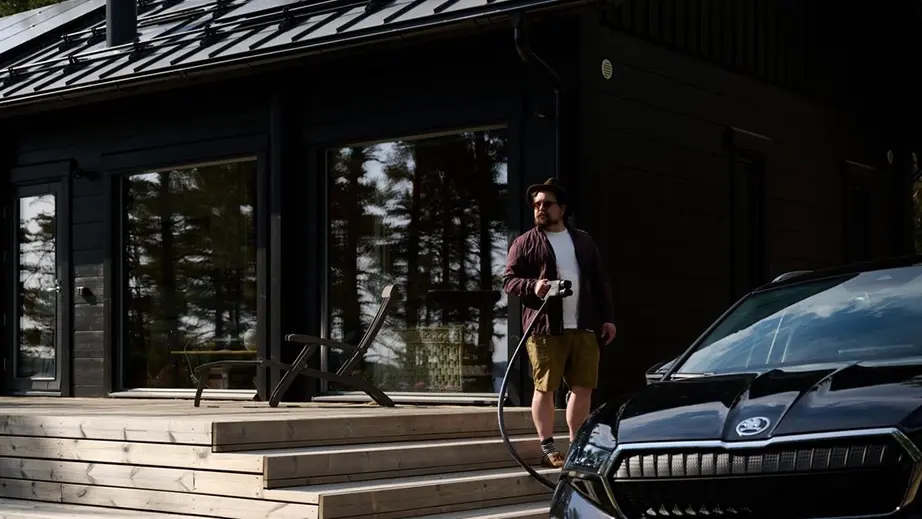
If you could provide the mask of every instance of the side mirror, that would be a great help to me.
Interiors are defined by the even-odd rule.
[[[665,374],[677,359],[676,358],[665,361],[662,361],[655,364],[646,371],[645,376],[647,385],[649,385],[660,381]]]

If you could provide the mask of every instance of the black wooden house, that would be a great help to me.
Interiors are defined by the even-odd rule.
[[[640,386],[645,368],[680,351],[744,291],[786,271],[909,252],[912,247],[912,158],[917,141],[912,73],[920,18],[913,3],[816,0],[144,0],[68,0],[60,4],[0,20],[0,185],[3,196],[3,388],[6,393],[94,397],[192,396],[195,365],[222,358],[292,357],[284,334],[309,333],[355,342],[375,311],[382,285],[399,285],[399,306],[362,364],[365,375],[388,392],[409,401],[456,402],[494,400],[506,361],[521,332],[515,298],[495,297],[509,241],[532,224],[524,186],[557,175],[575,193],[572,222],[597,238],[611,274],[620,338],[603,352],[601,397]],[[248,398],[264,393],[280,376],[274,371],[237,369],[208,372],[209,397]],[[355,397],[343,388],[305,383],[292,387],[287,399]],[[513,397],[528,401],[528,378],[522,369]],[[329,370],[340,361],[334,351],[317,359]],[[435,298],[446,290],[474,294],[466,298]]]

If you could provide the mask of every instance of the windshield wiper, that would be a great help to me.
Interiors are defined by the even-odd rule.
[[[696,378],[709,376],[713,376],[716,374],[712,372],[703,372],[699,373],[673,373],[670,378],[672,379],[683,378]]]

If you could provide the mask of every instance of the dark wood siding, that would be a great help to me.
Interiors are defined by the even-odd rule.
[[[301,135],[300,148],[308,152],[307,169],[309,179],[318,179],[327,174],[319,169],[321,153],[328,147],[382,139],[394,139],[485,125],[508,125],[510,144],[507,157],[510,198],[509,241],[533,225],[531,209],[525,205],[525,187],[554,175],[554,85],[540,66],[524,63],[515,50],[511,26],[473,37],[433,43],[402,51],[342,61],[320,69],[303,69],[303,76],[335,77],[337,81],[317,82],[299,102]],[[576,63],[568,58],[576,52],[576,19],[558,19],[544,23],[529,24],[528,30],[534,52],[569,80],[577,77]],[[320,308],[319,295],[320,269],[306,268],[292,255],[283,271],[297,285],[300,276],[312,278],[301,282],[309,289],[286,297],[289,308],[281,317],[284,329],[302,325],[307,333],[319,333],[319,323],[296,314],[298,308]],[[520,371],[514,371],[509,392],[517,404],[520,389],[527,404],[532,394],[526,359],[522,358]],[[321,242],[285,245],[290,248],[326,246],[326,230],[318,226],[316,220],[299,229],[288,225],[290,236],[319,236]],[[516,297],[509,298],[509,350],[513,349],[521,337],[520,314]],[[376,86],[359,97],[341,85],[364,84],[367,77],[376,77]],[[561,176],[572,186],[579,186],[580,169],[564,167]],[[579,130],[579,121],[573,117],[563,122],[569,130]],[[567,165],[577,157],[565,149],[563,159]],[[570,82],[572,99],[578,99],[577,83]],[[564,136],[563,148],[574,138]],[[285,190],[291,196],[298,192]]]
[[[114,235],[119,229],[114,178],[121,173],[214,158],[208,154],[233,153],[233,149],[215,149],[208,144],[217,141],[233,144],[245,136],[266,135],[268,114],[266,94],[242,81],[209,88],[188,89],[136,99],[71,109],[57,113],[31,116],[17,121],[16,159],[11,181],[28,181],[32,175],[49,175],[47,164],[67,164],[73,158],[81,169],[91,173],[71,180],[71,241],[73,289],[73,333],[71,337],[73,397],[103,396],[116,387],[118,340],[113,334],[118,317],[118,281],[106,274],[115,274],[120,257]],[[56,167],[57,174],[66,176],[67,167]]]
[[[271,355],[289,360],[293,351],[282,343],[282,333],[319,333],[319,281],[324,265],[316,250],[327,242],[318,218],[325,209],[319,155],[325,147],[370,140],[396,138],[485,124],[508,123],[516,147],[509,152],[510,189],[523,194],[526,183],[541,181],[554,174],[552,87],[542,72],[523,63],[514,49],[512,28],[502,28],[468,39],[462,48],[456,39],[408,48],[382,49],[374,55],[294,65],[283,71],[248,79],[231,79],[183,89],[106,102],[8,121],[18,129],[14,152],[17,171],[27,172],[12,180],[26,180],[28,173],[49,163],[59,164],[56,176],[74,159],[79,167],[99,177],[73,179],[71,231],[73,235],[74,288],[85,286],[87,297],[78,294],[73,305],[73,396],[102,396],[117,388],[118,365],[121,280],[119,274],[121,255],[118,239],[122,217],[118,203],[119,175],[164,166],[176,166],[252,150],[254,142],[263,142],[268,173],[267,198],[272,212],[265,221],[268,232],[275,235],[275,249],[264,251],[276,277],[263,281],[270,286],[267,320]],[[575,47],[539,43],[561,40],[575,42],[575,24],[558,22],[549,31],[547,25],[534,27],[535,51],[569,77],[575,76],[575,64],[563,57],[575,54]],[[515,204],[510,233],[518,234],[531,223],[524,204]],[[296,384],[285,398],[309,397],[309,388]]]
[[[808,2],[793,0],[752,0],[744,2],[733,0],[625,0],[607,13],[606,20],[611,27],[654,43],[780,87],[787,90],[838,102],[854,99],[881,79],[870,74],[856,74],[856,70],[864,70],[888,43],[867,29],[899,10],[893,7],[882,9],[857,0],[815,0]]]
[[[109,206],[105,187],[109,184],[101,179],[96,180],[80,179],[74,180],[72,192],[73,201],[71,214],[73,277],[75,294],[78,287],[85,287],[87,296],[77,295],[74,300],[72,346],[72,366],[73,396],[103,396],[109,387],[107,383],[106,326],[106,310],[112,310],[107,294],[104,274],[108,239],[106,225],[105,208]]]
[[[619,325],[619,340],[603,352],[600,399],[641,386],[646,367],[681,353],[739,294],[786,271],[824,266],[844,261],[842,178],[843,160],[879,165],[884,159],[870,133],[859,131],[855,116],[756,78],[760,70],[768,74],[772,62],[776,78],[802,82],[804,67],[793,60],[787,65],[763,58],[773,52],[797,61],[795,50],[804,36],[756,33],[758,38],[776,37],[784,44],[771,50],[752,49],[748,31],[713,32],[713,23],[726,23],[732,13],[714,13],[680,29],[661,9],[679,9],[680,2],[652,1],[622,3],[626,19],[643,38],[600,25],[593,16],[587,16],[581,37],[583,151],[592,189],[590,216],[582,225],[597,236],[612,277]],[[873,209],[882,215],[871,227],[872,257],[889,254],[886,210]],[[690,6],[730,9],[731,2],[692,2]],[[612,62],[613,76],[607,80],[601,73],[603,58]],[[690,35],[694,30],[708,30],[712,38]],[[627,10],[640,5],[643,9],[628,16]],[[726,63],[750,75],[727,70]],[[878,196],[874,202],[878,208],[887,200]],[[793,31],[799,22],[790,22],[786,30]],[[669,46],[691,50],[678,52]]]

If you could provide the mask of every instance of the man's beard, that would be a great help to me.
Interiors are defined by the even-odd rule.
[[[543,229],[552,226],[556,225],[560,220],[552,220],[549,216],[545,215],[540,215],[535,217],[535,225]]]

